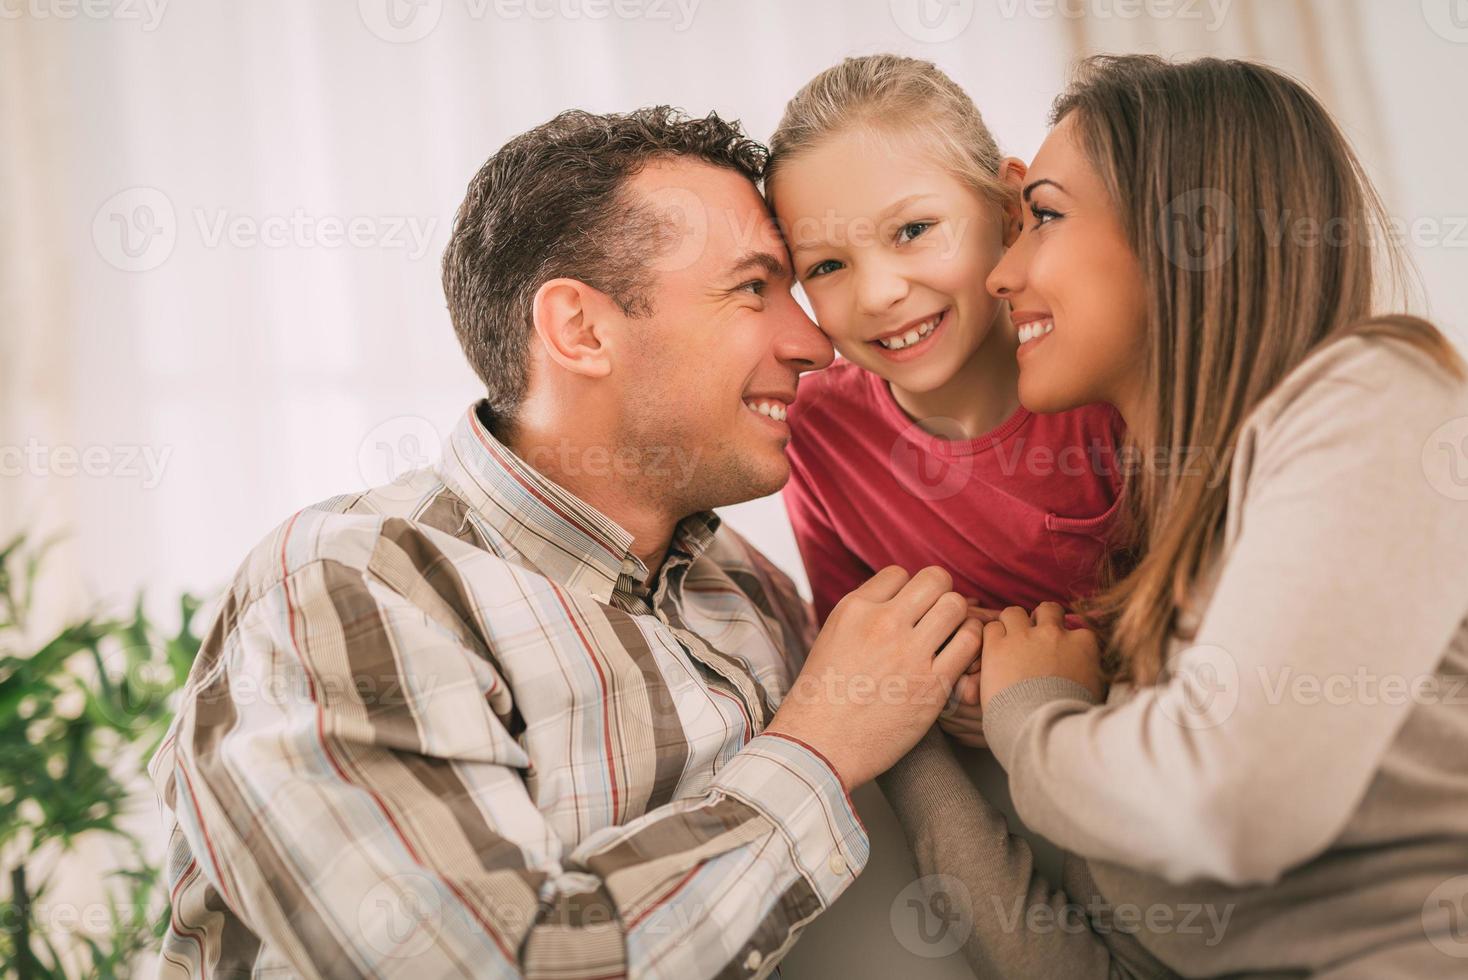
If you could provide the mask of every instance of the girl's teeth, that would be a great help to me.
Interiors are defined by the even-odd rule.
[[[1054,327],[1053,321],[1036,321],[1022,325],[1017,329],[1018,339],[1021,345],[1053,331]]]
[[[900,350],[906,347],[914,345],[933,331],[941,319],[942,313],[923,323],[920,327],[910,330],[905,334],[892,338],[878,341],[882,346],[890,350]]]

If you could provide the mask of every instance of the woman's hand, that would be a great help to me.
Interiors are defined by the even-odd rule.
[[[1100,666],[1100,648],[1095,633],[1086,629],[1068,629],[1065,624],[1065,612],[1058,603],[1046,602],[1037,607],[1032,616],[1020,607],[1009,607],[1002,612],[997,620],[986,623],[984,629],[980,678],[980,705],[985,709],[995,695],[1017,683],[1035,677],[1056,676],[1076,681],[1091,691],[1098,701],[1105,695]]]

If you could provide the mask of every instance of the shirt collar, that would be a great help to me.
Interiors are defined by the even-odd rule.
[[[439,477],[536,569],[566,587],[585,590],[606,604],[618,590],[631,594],[643,589],[649,574],[645,563],[631,552],[633,535],[595,508],[527,464],[489,432],[479,412],[489,410],[483,400],[464,412],[448,439],[439,466]],[[710,510],[684,517],[675,530],[665,565],[697,560],[712,543],[722,520]]]

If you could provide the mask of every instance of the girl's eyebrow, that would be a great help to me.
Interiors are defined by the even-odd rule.
[[[1057,182],[1048,178],[1041,178],[1030,183],[1024,187],[1022,194],[1022,199],[1025,203],[1029,202],[1033,190],[1042,185],[1050,185],[1063,192],[1065,189]]]
[[[931,193],[919,193],[904,197],[894,202],[884,209],[878,216],[879,220],[884,219],[916,202],[937,196]]]

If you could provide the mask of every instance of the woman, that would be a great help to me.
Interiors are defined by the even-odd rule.
[[[1044,413],[1104,400],[1122,411],[1139,464],[1128,473],[1125,554],[1089,612],[1108,642],[1103,655],[1092,632],[1066,629],[1057,606],[1008,610],[985,630],[980,683],[986,738],[1009,775],[1016,809],[1029,827],[1070,851],[1061,892],[1033,874],[1028,850],[965,779],[937,732],[882,778],[924,872],[965,909],[973,928],[964,949],[981,976],[1276,975],[1438,977],[1468,968],[1461,916],[1468,906],[1468,507],[1455,480],[1456,427],[1468,426],[1468,392],[1461,361],[1433,326],[1408,316],[1374,318],[1372,229],[1382,227],[1380,205],[1335,124],[1302,86],[1261,65],[1207,59],[1175,66],[1151,57],[1093,58],[1055,108],[1055,126],[1024,180],[1022,225],[988,287],[1011,304],[1013,321],[1054,326],[1018,349],[1021,402]]]

